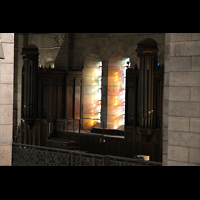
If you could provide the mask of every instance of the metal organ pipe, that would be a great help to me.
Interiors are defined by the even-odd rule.
[[[154,90],[153,86],[154,78],[154,70],[153,72],[154,66],[154,60],[152,57],[151,61],[151,65],[152,63],[151,68],[151,78],[152,76],[151,85],[151,129],[153,126],[153,96]]]
[[[145,127],[147,127],[147,98],[148,100],[147,93],[147,88],[148,90],[147,85],[147,59],[145,59],[144,71],[145,75],[145,80],[143,81],[145,81],[144,96],[144,103],[145,101],[144,110],[145,123]]]
[[[151,74],[151,59],[152,58],[148,59],[148,62],[149,66],[148,67],[149,77],[148,88],[149,86],[148,91],[148,128],[152,127],[151,126],[151,94],[152,96],[151,89],[151,83],[152,79]]]
[[[144,65],[143,67],[144,63],[144,58],[141,58],[140,67],[140,74],[139,72],[140,76],[139,74],[140,78],[139,76],[140,82],[140,87],[141,85],[140,92],[141,97],[140,100],[141,98],[140,113],[140,126],[142,126],[143,128],[144,124],[144,106],[143,108],[144,102],[143,104],[144,100],[144,91],[143,86],[144,88],[143,84],[144,86],[143,82],[144,83],[143,79],[144,75],[143,77]]]
[[[142,57],[140,58],[139,81],[139,87],[140,85],[139,91],[139,95],[141,100],[140,102],[140,106],[139,110],[140,114],[140,126],[143,127],[147,128],[152,128],[153,126],[153,88],[154,74],[153,70],[154,64],[154,59],[151,57]]]

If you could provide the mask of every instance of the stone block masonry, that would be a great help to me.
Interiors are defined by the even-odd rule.
[[[0,60],[0,166],[9,166],[11,165],[12,157],[12,146],[13,124],[13,93],[14,87],[13,89],[14,77],[14,33],[0,33],[0,42],[3,42],[2,43],[5,59]]]
[[[170,62],[168,70],[169,70],[169,86],[168,90],[169,94],[168,121],[168,160],[167,165],[184,165],[188,166],[195,165],[200,165],[200,88],[200,33],[170,33]]]

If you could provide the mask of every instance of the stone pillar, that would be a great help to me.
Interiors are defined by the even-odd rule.
[[[166,33],[165,36],[165,53],[164,70],[164,98],[163,121],[163,155],[162,162],[163,166],[167,165],[168,143],[168,113],[169,95],[169,71],[170,53],[170,38],[171,34],[170,33]]]
[[[169,91],[168,129],[168,165],[185,165],[189,166],[194,165],[200,165],[200,97],[200,33],[171,33],[170,46],[170,52],[169,77]]]
[[[12,162],[12,146],[13,124],[13,96],[14,84],[13,86],[14,80],[14,33],[0,33],[0,42],[2,42],[4,54],[5,59],[0,60],[0,166],[10,166]]]

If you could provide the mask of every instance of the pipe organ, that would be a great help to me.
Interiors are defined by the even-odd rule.
[[[131,157],[138,155],[149,155],[151,160],[161,161],[162,157],[162,112],[163,90],[163,73],[164,71],[163,66],[159,65],[157,56],[158,52],[157,42],[150,38],[148,38],[138,43],[138,47],[136,51],[139,58],[138,64],[133,68],[127,69],[126,74],[126,88],[125,129],[126,151],[127,155]]]

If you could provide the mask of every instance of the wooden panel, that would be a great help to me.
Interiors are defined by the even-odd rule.
[[[150,129],[154,132],[149,132],[153,134],[149,134],[148,135],[148,131],[140,131],[140,135],[139,132],[139,131],[130,128],[126,128],[125,136],[126,146],[126,156],[129,157],[134,157],[137,155],[149,155],[151,161],[156,161],[161,162],[162,160],[162,131],[160,130],[156,130]]]
[[[67,101],[68,99],[67,106],[67,117],[68,119],[72,119],[73,117],[73,98],[74,92],[73,88],[75,87],[71,86],[68,86],[67,93]]]
[[[64,89],[64,85],[60,85],[58,86],[58,90],[57,103],[58,101],[57,108],[57,119],[62,119],[66,116],[64,116],[65,105],[64,101],[65,103],[65,100],[64,95],[65,97]]]
[[[133,154],[134,148],[133,144],[135,144],[134,140],[136,139],[134,138],[135,136],[133,133],[133,129],[131,128],[127,128],[126,126],[125,135],[125,140],[126,146],[124,147],[126,147],[125,151],[125,155],[128,157],[133,157]]]
[[[51,101],[50,104],[50,119],[56,119],[57,117],[57,105],[58,107],[57,101],[58,97],[57,93],[58,94],[57,90],[57,86],[56,85],[52,85],[52,92],[50,94]]]
[[[75,108],[74,115],[74,119],[80,119],[80,100],[81,96],[80,98],[81,93],[81,89],[80,86],[75,86],[75,105],[74,110]]]
[[[36,140],[35,142],[36,134],[35,136],[36,132],[36,129],[35,131],[36,127],[35,125],[34,125],[32,133],[32,136],[31,141],[32,139],[31,144],[34,145],[35,145]]]
[[[69,86],[73,86],[74,84],[74,78],[69,78],[71,77],[67,76],[67,85]]]
[[[56,124],[56,130],[58,131],[62,131],[64,127],[64,125],[63,121],[58,121],[57,119]]]
[[[126,155],[124,153],[124,139],[115,137],[104,136],[103,139],[105,139],[105,143],[100,143],[100,139],[102,136],[103,135],[82,134],[72,133],[61,131],[56,131],[58,132],[54,135],[59,138],[63,138],[75,141],[79,145],[81,150],[87,151],[91,153],[102,154],[109,155],[122,156]]]
[[[35,145],[39,145],[40,143],[40,124],[38,120],[35,124]]]
[[[43,85],[42,90],[42,118],[45,118],[43,119],[47,118],[48,110],[48,89],[49,91],[48,85]]]
[[[39,136],[41,136],[40,140],[40,144],[41,146],[45,146],[45,142],[48,138],[48,124],[46,120],[43,120],[41,124],[41,135]]]
[[[130,68],[132,69],[127,69],[126,76],[126,93],[125,114],[126,112],[125,118],[125,122],[126,126],[130,126],[137,127],[139,124],[139,112],[138,108],[139,108],[137,104],[138,104],[138,87],[139,75],[139,71],[136,69],[134,69]]]

